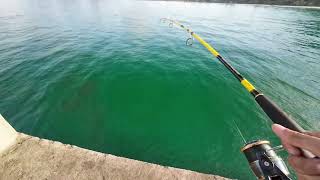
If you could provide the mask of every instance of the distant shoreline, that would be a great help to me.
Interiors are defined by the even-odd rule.
[[[312,6],[302,5],[298,5],[286,4],[288,5],[282,4],[274,4],[256,3],[247,3],[233,2],[227,3],[229,2],[220,2],[204,1],[190,0],[184,1],[186,0],[141,0],[144,1],[155,1],[172,2],[179,2],[196,3],[205,3],[222,4],[231,5],[235,4],[248,5],[268,6],[284,7],[299,8],[317,9],[320,9],[320,5],[318,6]]]
[[[261,4],[254,4],[257,5],[271,6],[284,7],[295,8],[299,8],[314,9],[320,9],[320,6],[301,6],[295,5],[297,6],[287,5],[275,5]]]

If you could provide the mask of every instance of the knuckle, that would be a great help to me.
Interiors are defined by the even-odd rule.
[[[284,129],[283,134],[284,138],[288,140],[289,141],[293,140],[294,138],[294,133],[288,129]]]
[[[284,129],[283,135],[284,133],[284,138],[285,138],[287,142],[297,144],[297,143],[300,144],[302,143],[303,144],[305,143],[304,139],[306,138],[306,135],[300,133],[295,131],[292,131],[288,129],[286,129],[285,131]]]
[[[292,156],[291,155],[288,159],[289,164],[293,167],[295,166],[295,160],[293,159],[296,159]]]
[[[315,173],[320,174],[320,163],[319,162],[314,166],[315,170]]]

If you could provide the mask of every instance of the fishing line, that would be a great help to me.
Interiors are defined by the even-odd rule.
[[[243,134],[237,124],[234,119],[232,119],[235,125],[236,129],[244,142],[244,144],[247,144],[247,142],[244,137]]]
[[[223,58],[217,50],[216,50],[208,43],[197,34],[190,29],[176,21],[171,19],[166,18],[162,18],[162,22],[168,22],[171,26],[175,25],[181,28],[191,35],[194,39],[198,40],[200,44],[201,44],[214,56],[225,66],[249,93],[253,96],[255,100],[261,108],[272,121],[274,123],[279,124],[292,130],[300,132],[306,131],[290,117],[280,108],[272,101],[263,94],[258,91],[249,81],[245,78],[227,61]],[[302,150],[305,157],[314,158],[312,157],[316,157],[308,151]]]

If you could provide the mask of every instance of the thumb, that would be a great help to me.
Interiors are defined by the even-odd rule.
[[[320,138],[320,132],[302,132],[305,134],[316,137]]]
[[[320,138],[319,138],[302,133],[301,133],[294,131],[293,131],[282,126],[277,124],[272,125],[272,129],[277,136],[281,139],[281,141],[285,143],[299,148],[308,150],[314,154],[318,156],[320,155]]]

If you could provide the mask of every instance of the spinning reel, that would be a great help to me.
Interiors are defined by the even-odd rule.
[[[291,180],[289,177],[289,173],[288,169],[286,165],[280,156],[276,155],[275,148],[272,148],[269,141],[262,140],[258,140],[256,141],[250,142],[245,145],[241,150],[244,154],[249,163],[251,169],[257,178],[257,179],[262,180]]]

